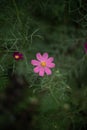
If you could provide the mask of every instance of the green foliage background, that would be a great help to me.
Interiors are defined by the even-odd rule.
[[[86,1],[79,0],[75,1],[67,0],[63,0],[59,1],[55,0],[33,0],[35,1],[29,0],[1,0],[0,3],[0,102],[1,100],[0,107],[0,128],[5,130],[5,126],[11,125],[14,129],[23,129],[22,120],[17,125],[16,120],[17,120],[16,116],[20,113],[23,114],[22,111],[26,111],[28,109],[29,116],[32,116],[33,123],[30,124],[28,118],[26,122],[30,125],[25,129],[50,130],[86,130],[87,128],[87,71],[86,73],[87,67],[87,56],[84,52],[84,43],[87,37],[86,22]],[[33,68],[30,63],[31,59],[34,59],[37,52],[42,52],[40,53],[48,52],[49,56],[53,56],[55,60],[56,67],[52,70],[53,74],[50,76],[39,77],[39,76],[33,73]],[[8,90],[10,85],[12,90],[13,84],[9,77],[10,69],[13,75],[15,73],[19,76],[17,80],[23,83],[21,76],[24,76],[25,80],[26,80],[27,84],[23,84],[23,90],[21,87],[21,93],[22,99],[14,104],[9,108],[3,105],[3,102],[5,99],[8,105],[10,103],[6,99],[10,96],[7,93],[7,88]],[[14,60],[13,55],[14,51],[18,51],[23,53],[24,57],[24,61],[18,61],[18,62]],[[14,95],[14,97],[17,102],[18,98]],[[33,112],[30,111],[33,110]]]

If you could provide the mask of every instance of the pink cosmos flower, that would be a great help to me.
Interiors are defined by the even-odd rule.
[[[87,41],[84,45],[84,49],[86,54],[87,54]]]
[[[18,52],[14,52],[13,55],[13,56],[15,59],[16,60],[24,59],[23,58],[23,54]]]
[[[53,64],[54,58],[52,57],[48,58],[48,53],[44,53],[42,56],[40,53],[37,53],[36,56],[37,60],[31,60],[31,63],[34,67],[35,65],[34,71],[35,73],[39,73],[39,76],[44,76],[45,72],[47,75],[51,75],[52,73],[51,69],[49,68],[54,68],[55,66],[54,62]]]

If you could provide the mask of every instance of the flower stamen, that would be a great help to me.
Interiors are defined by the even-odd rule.
[[[44,67],[46,67],[46,62],[41,62],[41,66]]]
[[[15,59],[19,59],[19,55],[15,55]]]

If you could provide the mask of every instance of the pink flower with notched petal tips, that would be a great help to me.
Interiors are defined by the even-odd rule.
[[[31,64],[35,66],[34,71],[35,73],[39,73],[39,76],[44,76],[45,72],[47,75],[51,75],[52,73],[51,69],[49,68],[54,68],[55,66],[54,62],[53,64],[54,58],[52,57],[48,58],[48,53],[44,53],[42,56],[40,53],[37,53],[36,56],[37,60],[31,60]]]

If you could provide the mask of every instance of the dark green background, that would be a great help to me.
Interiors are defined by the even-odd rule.
[[[84,44],[87,38],[87,32],[86,28],[87,24],[87,19],[86,15],[87,11],[87,7],[86,0],[60,0],[12,0],[0,0],[0,129],[25,130],[87,130],[87,56],[84,51]],[[52,71],[52,75],[50,76],[39,77],[38,74],[34,74],[33,67],[30,62],[33,58],[34,59],[37,52],[43,53],[48,52],[49,56],[53,56],[55,60],[56,67]],[[15,61],[13,54],[16,51],[23,52],[24,60],[19,61]]]

